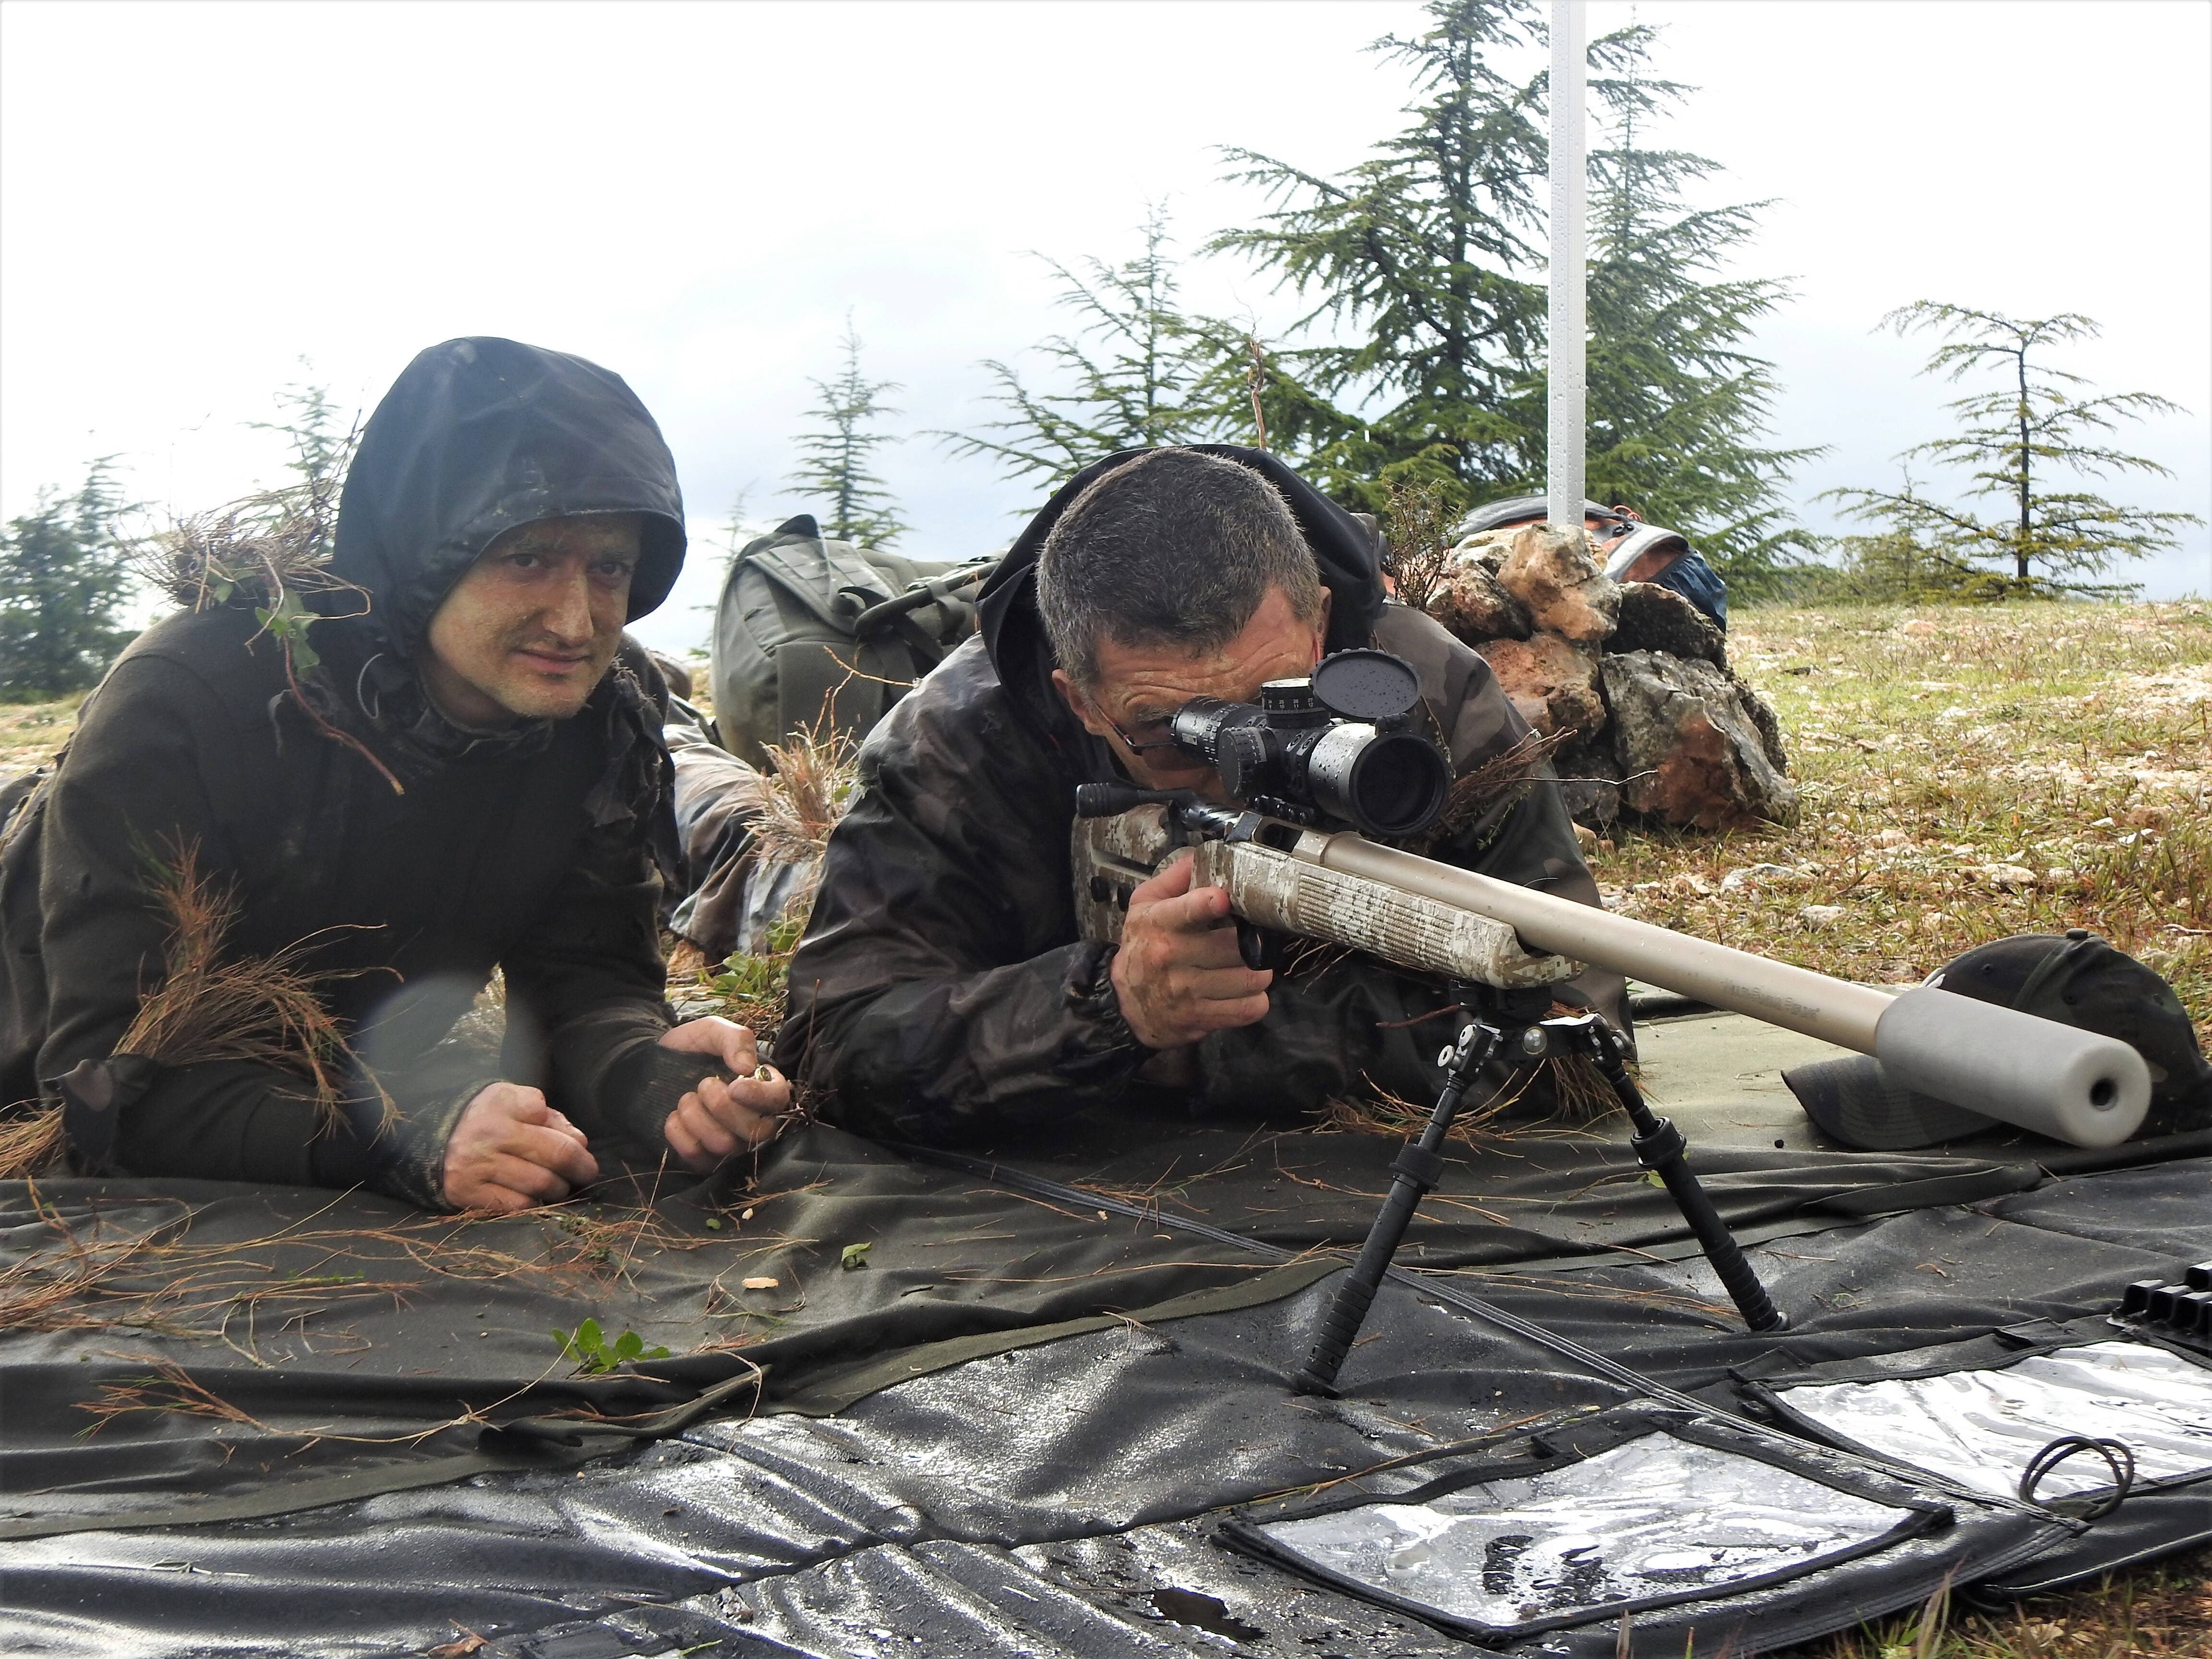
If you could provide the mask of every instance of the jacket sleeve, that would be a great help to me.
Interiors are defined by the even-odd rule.
[[[35,1066],[43,1094],[60,1099],[79,1161],[141,1174],[337,1187],[364,1183],[421,1205],[442,1206],[443,1141],[460,1106],[492,1076],[482,1060],[449,1051],[427,1057],[422,1066],[377,1075],[392,1109],[365,1076],[356,1073],[337,1101],[319,1103],[289,1070],[247,1060],[204,1058],[206,1035],[173,1034],[154,1055],[117,1054],[147,995],[166,988],[172,930],[156,889],[186,850],[220,892],[239,890],[237,858],[210,799],[210,780],[239,765],[237,733],[212,691],[181,664],[150,654],[125,658],[94,696],[19,851],[37,862],[38,924],[33,945],[46,992],[46,1023]]]
[[[994,690],[963,710],[948,709],[928,686],[903,700],[865,745],[856,798],[830,839],[815,911],[791,968],[789,1009],[776,1042],[777,1060],[811,1089],[827,1095],[824,1111],[859,1132],[931,1143],[968,1138],[1003,1125],[1047,1121],[1117,1094],[1148,1054],[1129,1030],[1107,977],[1107,947],[1078,941],[1068,882],[1067,825],[1072,793],[1034,737],[1011,720]],[[974,672],[981,651],[973,644],[938,673]]]
[[[653,1162],[666,1151],[662,1127],[677,1098],[647,1085],[650,1052],[674,1023],[665,1001],[666,972],[657,933],[663,886],[636,819],[615,831],[587,835],[575,862],[549,898],[532,927],[501,961],[507,989],[506,1074],[544,1088],[550,1103],[571,1119],[599,1148],[607,1142],[632,1161]]]

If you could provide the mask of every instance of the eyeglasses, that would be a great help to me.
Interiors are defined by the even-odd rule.
[[[1146,723],[1143,729],[1148,732],[1156,732],[1162,735],[1141,738],[1125,729],[1109,714],[1095,698],[1090,698],[1091,706],[1126,747],[1134,755],[1179,748],[1170,722],[1164,720]]]

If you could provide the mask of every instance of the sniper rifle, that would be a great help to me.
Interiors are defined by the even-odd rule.
[[[1550,1018],[1551,987],[1590,963],[1877,1058],[1888,1081],[2083,1147],[2110,1147],[2135,1132],[2148,1109],[2151,1083],[2143,1059],[2124,1042],[1923,984],[1893,994],[1679,933],[1382,844],[1419,834],[1441,815],[1449,787],[1449,766],[1437,746],[1409,728],[1419,688],[1412,665],[1380,651],[1354,649],[1325,658],[1309,679],[1269,682],[1256,705],[1194,698],[1170,719],[1171,741],[1217,769],[1232,805],[1114,783],[1081,786],[1073,838],[1075,899],[1084,936],[1117,941],[1132,890],[1187,848],[1194,860],[1193,883],[1224,888],[1245,961],[1261,966],[1270,931],[1334,943],[1446,982],[1467,1023],[1438,1058],[1446,1081],[1426,1127],[1394,1164],[1394,1187],[1298,1382],[1326,1393],[1421,1197],[1442,1174],[1441,1145],[1475,1075],[1509,1044],[1530,1060],[1561,1048],[1592,1059],[1631,1118],[1639,1160],[1660,1176],[1752,1329],[1778,1329],[1784,1323],[1688,1166],[1680,1132],[1650,1111],[1628,1073],[1620,1038],[1595,1014]]]

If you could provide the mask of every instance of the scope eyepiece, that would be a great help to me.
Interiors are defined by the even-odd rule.
[[[1255,705],[1207,697],[1193,699],[1176,711],[1170,724],[1174,740],[1185,752],[1215,765],[1231,799],[1303,817],[1322,817],[1351,823],[1369,836],[1395,839],[1418,834],[1441,815],[1449,787],[1449,764],[1433,743],[1411,732],[1377,726],[1402,718],[1418,701],[1418,678],[1409,664],[1382,652],[1361,649],[1326,658],[1311,679],[1268,682]]]

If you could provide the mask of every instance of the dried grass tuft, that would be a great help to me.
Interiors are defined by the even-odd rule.
[[[1516,798],[1540,774],[1552,756],[1572,734],[1564,730],[1549,734],[1532,733],[1457,778],[1450,787],[1442,815],[1422,838],[1424,851],[1474,830]]]
[[[1413,1138],[1423,1133],[1434,1109],[1434,1103],[1413,1103],[1365,1079],[1368,1091],[1358,1097],[1332,1097],[1322,1107],[1316,1127],[1331,1132]],[[1474,1146],[1502,1138],[1493,1125],[1518,1096],[1500,1093],[1481,1102],[1470,1101],[1462,1106],[1445,1139]]]
[[[236,910],[232,890],[201,869],[196,847],[178,851],[173,866],[158,871],[154,894],[172,925],[165,979],[147,996],[115,1049],[170,1065],[243,1061],[267,1066],[299,1079],[310,1099],[334,1112],[350,1054],[341,1029],[319,1000],[317,988],[331,976],[307,971],[303,964],[314,940],[301,940],[267,957],[225,958],[221,948]]]
[[[198,611],[247,598],[264,606],[276,607],[286,593],[351,592],[368,597],[328,569],[343,465],[327,477],[245,496],[218,507],[177,520],[168,530],[143,538],[126,550],[133,572],[181,605]]]
[[[763,860],[783,863],[819,862],[830,833],[845,812],[857,779],[857,750],[848,733],[818,729],[797,733],[788,743],[768,748],[774,770],[764,775],[761,813],[754,830],[755,842]]]
[[[59,1107],[46,1107],[0,1122],[0,1181],[30,1180],[53,1170],[61,1164],[67,1145]]]

